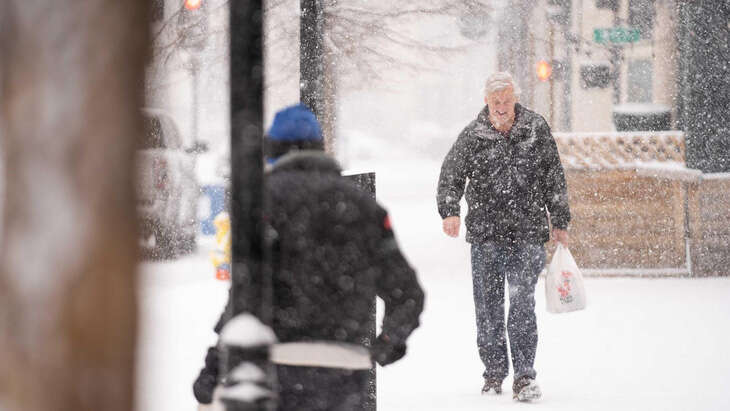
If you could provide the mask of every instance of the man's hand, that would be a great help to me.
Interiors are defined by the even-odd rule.
[[[405,344],[392,344],[387,335],[381,334],[375,340],[371,348],[371,356],[376,362],[382,366],[385,366],[401,359],[406,353],[407,348]]]
[[[569,238],[568,231],[555,228],[553,228],[552,233],[552,237],[553,241],[559,242],[565,246],[567,246],[569,241]]]
[[[443,219],[443,229],[444,233],[451,237],[458,237],[460,225],[460,216],[450,216]]]

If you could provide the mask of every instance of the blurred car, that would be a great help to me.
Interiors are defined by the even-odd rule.
[[[140,219],[141,245],[144,255],[156,258],[169,258],[194,251],[198,226],[197,215],[197,204],[200,191],[195,172],[195,155],[207,148],[197,141],[192,147],[184,147],[179,129],[171,116],[162,110],[147,108],[142,110],[144,117],[144,134],[140,140],[136,156],[138,177],[137,184],[137,211]]]

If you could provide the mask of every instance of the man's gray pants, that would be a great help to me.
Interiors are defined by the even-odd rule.
[[[485,366],[484,377],[488,379],[505,380],[509,371],[509,364],[505,330],[505,300],[504,283],[506,277],[509,287],[509,310],[507,326],[515,380],[525,375],[535,379],[536,373],[533,367],[538,338],[535,311],[535,289],[539,274],[544,267],[546,255],[542,244],[507,245],[491,242],[472,244],[471,252],[474,302],[476,311],[477,333],[477,341],[480,357]]]

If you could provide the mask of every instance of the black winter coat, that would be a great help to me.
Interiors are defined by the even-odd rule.
[[[302,151],[281,158],[266,176],[265,202],[268,237],[272,247],[273,329],[280,342],[335,341],[366,345],[370,342],[372,358],[384,366],[405,356],[407,338],[418,325],[424,301],[424,295],[414,272],[400,252],[392,231],[387,213],[371,197],[341,176],[338,164],[322,152]],[[361,394],[368,371],[350,372],[340,375],[341,370],[279,366],[281,409],[307,409],[300,404],[290,405],[304,395],[309,402],[325,399],[331,404],[347,394]],[[202,403],[210,403],[219,377],[217,347],[210,347],[205,364],[193,386],[195,397]],[[385,310],[381,333],[375,341],[370,341],[371,311],[376,295],[385,302]],[[316,399],[294,388],[291,379],[308,372],[314,373],[306,386],[317,386]],[[215,328],[218,333],[232,314],[234,304],[230,297],[226,308]],[[236,308],[257,312],[259,301],[236,301]],[[326,387],[318,386],[332,378],[339,379],[340,385]]]
[[[442,218],[461,215],[459,203],[466,184],[466,197],[468,212],[465,222],[467,230],[466,241],[474,243],[492,241],[509,244],[532,243],[543,243],[549,240],[548,211],[554,228],[566,229],[570,219],[566,182],[556,145],[548,125],[542,116],[516,103],[514,124],[506,136],[497,131],[489,120],[489,111],[487,105],[461,133],[444,160],[439,180],[437,198],[438,210]]]
[[[266,218],[273,232],[273,328],[280,342],[326,340],[362,344],[368,340],[370,308],[377,295],[385,302],[382,330],[392,345],[402,345],[410,334],[419,324],[419,316],[423,307],[424,295],[414,272],[402,255],[394,237],[386,211],[366,193],[341,176],[338,163],[321,151],[302,151],[281,157],[266,176]]]

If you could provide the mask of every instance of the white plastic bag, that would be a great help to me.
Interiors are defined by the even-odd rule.
[[[586,308],[586,294],[582,275],[573,257],[568,248],[559,243],[549,265],[545,281],[547,310],[552,313],[562,313],[580,310]]]

